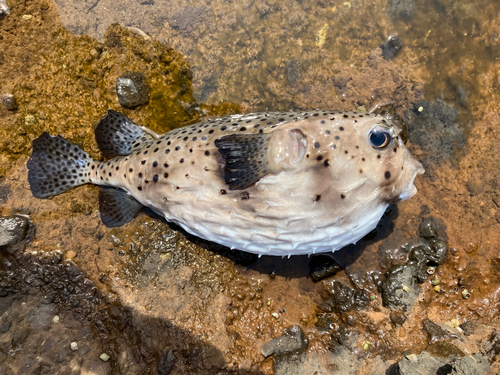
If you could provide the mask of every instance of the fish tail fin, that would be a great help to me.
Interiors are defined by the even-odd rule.
[[[137,149],[141,147],[142,143],[153,138],[127,117],[121,113],[109,109],[106,114],[100,121],[95,130],[95,137],[98,145],[104,157],[108,158],[116,156],[124,156],[129,155]]]
[[[33,149],[32,154],[27,164],[28,170],[28,179],[32,193],[36,198],[46,198],[60,194],[78,186],[91,182],[90,177],[90,170],[93,160],[88,153],[84,151],[78,146],[70,142],[59,136],[51,136],[49,133],[45,132],[32,142]]]

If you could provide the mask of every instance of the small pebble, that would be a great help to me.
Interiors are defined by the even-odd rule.
[[[2,97],[2,102],[6,109],[12,111],[17,109],[18,107],[17,102],[15,98],[12,94],[9,94]]]
[[[57,315],[53,317],[53,321],[55,324],[59,323],[59,322],[60,319]]]
[[[149,89],[143,74],[139,72],[135,72],[131,73],[126,73],[116,79],[116,93],[120,104],[125,107],[132,108],[147,103],[149,99]]]
[[[100,359],[105,362],[107,362],[110,358],[110,356],[108,354],[104,353],[103,352],[100,356]]]
[[[279,318],[279,314],[275,312],[271,314],[274,318],[278,319]]]
[[[78,350],[78,346],[76,342],[71,342],[70,347],[72,351],[76,351]]]
[[[422,112],[424,108],[421,106],[418,108],[418,112]]]

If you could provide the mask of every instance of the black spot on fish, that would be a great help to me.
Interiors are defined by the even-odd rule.
[[[321,195],[319,194],[317,195],[315,195],[314,200],[315,201],[317,202],[318,201],[321,199]]]
[[[242,200],[246,200],[249,199],[249,193],[247,192],[242,192],[241,195],[240,194]]]
[[[141,163],[143,166],[146,162],[146,160],[142,160]]]
[[[325,121],[323,120],[321,120],[321,124],[325,124]]]
[[[386,179],[390,179],[391,175],[392,174],[388,171],[385,172],[385,177]]]
[[[326,135],[330,135],[331,134],[330,130],[327,130],[325,131]]]
[[[142,172],[141,174],[140,172],[138,175],[139,178],[142,178],[143,176]]]
[[[117,172],[119,169],[118,165],[116,168]]]
[[[95,165],[92,165],[91,169],[94,170],[95,169]]]
[[[246,127],[242,127],[238,130],[242,131],[246,131],[247,130]]]
[[[378,157],[376,158],[379,158],[380,160],[381,156],[380,154],[376,156]]]
[[[344,127],[340,127],[339,129],[340,131],[344,131]]]
[[[212,129],[211,130],[210,129],[208,133],[211,134],[215,131]]]
[[[324,161],[325,168],[326,166],[327,168],[330,164],[330,161],[328,159]]]
[[[176,146],[175,149],[177,152],[180,148],[180,146]]]
[[[320,146],[319,142],[315,142],[314,146],[315,148],[319,148]]]
[[[153,162],[152,166],[155,167],[157,167],[158,163],[156,162],[157,161]]]
[[[348,118],[348,115],[344,114],[343,116],[344,118]]]
[[[142,191],[142,187],[140,185],[138,188],[139,191]]]
[[[180,163],[183,163],[184,161],[184,159],[182,157],[180,160]]]
[[[205,152],[206,157],[207,156],[211,155],[210,154],[210,153],[207,149]]]
[[[346,197],[346,196],[343,192],[341,195],[342,200],[343,199],[347,198]]]
[[[147,150],[142,153],[145,155],[149,152]]]
[[[166,149],[165,153],[168,154],[170,151],[170,149]]]
[[[164,163],[164,167],[167,168],[168,166],[168,164],[166,163]]]
[[[221,188],[220,193],[221,195],[225,195],[226,194],[226,190],[222,189]]]
[[[168,173],[164,173],[163,177],[166,178],[168,178]]]
[[[129,172],[133,172],[133,169],[131,168],[129,168]]]
[[[335,139],[338,140],[341,138],[339,136],[335,136]]]
[[[349,151],[345,150],[345,154],[348,154],[348,152]]]
[[[320,161],[323,159],[323,155],[322,157],[321,155],[317,157],[317,160]]]

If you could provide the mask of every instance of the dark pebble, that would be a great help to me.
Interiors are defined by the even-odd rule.
[[[436,323],[426,318],[423,322],[423,327],[427,332],[429,336],[429,342],[434,343],[440,341],[452,340],[458,338],[458,335],[443,328]]]
[[[7,322],[3,324],[0,328],[0,333],[5,333],[9,331],[12,325],[12,323],[11,322]]]
[[[404,324],[407,318],[406,317],[403,311],[399,310],[395,310],[390,312],[390,318],[391,322],[397,326],[400,326]]]
[[[342,268],[335,260],[328,256],[313,256],[309,263],[310,275],[313,281],[317,282],[326,278],[334,275],[338,272],[342,270]]]
[[[387,60],[391,60],[398,54],[401,49],[403,45],[402,39],[398,36],[390,36],[385,43],[383,43],[380,47],[382,51],[382,57]]]
[[[473,334],[476,327],[476,322],[470,321],[460,324],[460,328],[461,328],[465,336],[469,336]]]
[[[419,228],[420,236],[426,240],[437,239],[438,235],[432,219],[428,217],[429,218],[424,218],[421,223]]]
[[[362,291],[358,291],[350,288],[335,279],[333,282],[325,285],[321,295],[324,300],[320,307],[323,311],[330,312],[347,312],[353,309],[362,309],[369,305],[369,297]]]
[[[143,74],[139,72],[135,72],[131,73],[126,73],[116,79],[116,91],[120,105],[128,108],[132,108],[147,103],[149,99],[149,89]]]
[[[285,329],[285,332],[283,336],[274,339],[264,344],[261,350],[261,352],[264,357],[268,357],[273,354],[278,355],[290,354],[295,353],[299,353],[305,351],[307,347],[308,342],[303,332],[299,326],[293,326]]]

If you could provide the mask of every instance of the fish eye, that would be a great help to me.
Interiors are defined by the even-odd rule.
[[[369,135],[369,140],[373,147],[379,149],[383,149],[387,147],[390,143],[392,137],[391,136],[390,132],[386,129],[379,127],[375,127],[377,128],[372,129]]]

